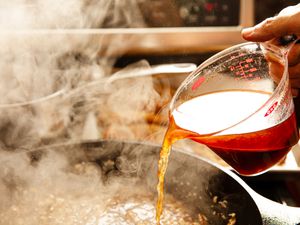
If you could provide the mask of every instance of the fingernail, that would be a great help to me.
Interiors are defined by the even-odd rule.
[[[245,28],[242,30],[242,34],[244,37],[248,37],[251,36],[252,32],[253,33],[254,28],[252,27],[248,27],[250,28]]]

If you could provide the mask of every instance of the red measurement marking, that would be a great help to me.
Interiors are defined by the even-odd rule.
[[[276,101],[268,110],[264,116],[265,117],[269,116],[274,110],[278,104],[278,101]]]
[[[239,65],[232,66],[234,65],[229,66],[230,71],[234,72],[236,76],[242,77],[245,78],[253,77],[253,72],[256,72],[258,69],[254,67],[251,67],[251,63],[254,62],[253,58],[248,58],[243,61],[241,61],[237,64]]]
[[[253,68],[249,69],[249,72],[253,72],[257,71],[257,68]]]
[[[205,79],[204,77],[201,77],[197,79],[193,85],[192,88],[193,91],[197,89],[203,82]]]

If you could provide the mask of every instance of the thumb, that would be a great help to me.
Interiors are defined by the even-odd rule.
[[[294,6],[288,7],[281,11],[278,16],[272,17],[267,19],[253,27],[247,28],[242,31],[242,37],[249,41],[259,41],[257,42],[266,41],[275,38],[281,37],[290,34],[294,34],[299,35],[300,31],[300,4]]]

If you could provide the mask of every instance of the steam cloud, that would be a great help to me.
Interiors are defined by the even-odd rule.
[[[106,39],[95,28],[120,27],[142,27],[144,22],[138,7],[138,1],[130,0],[13,0],[0,2],[0,150],[0,225],[19,224],[39,224],[46,221],[52,224],[75,224],[76,218],[66,221],[57,221],[55,217],[59,217],[60,210],[65,200],[69,198],[68,204],[64,211],[70,218],[76,214],[85,222],[91,224],[95,222],[89,215],[100,213],[104,206],[98,203],[108,198],[120,189],[120,183],[111,186],[108,194],[106,188],[102,188],[101,173],[96,167],[91,166],[92,173],[76,174],[68,169],[69,160],[56,153],[41,154],[38,165],[34,164],[28,154],[34,150],[57,144],[78,141],[86,139],[111,138],[135,138],[135,133],[128,129],[129,124],[142,122],[146,125],[145,115],[139,112],[156,113],[157,107],[164,105],[169,94],[162,96],[157,89],[162,90],[161,84],[156,83],[149,77],[134,79],[124,79],[114,82],[107,82],[107,78],[113,74],[115,77],[122,76],[122,71],[115,72],[113,67],[116,60],[130,45],[130,40],[118,34]],[[143,69],[151,67],[147,61],[143,60],[124,69],[127,73],[131,69]],[[50,213],[51,218],[41,214],[44,209]],[[108,127],[105,134],[101,127]],[[77,154],[75,149],[70,155]],[[150,135],[146,132],[143,137]],[[52,210],[49,206],[57,207]]]
[[[129,190],[124,190],[124,180],[117,180],[108,187],[103,185],[101,178],[103,172],[92,165],[85,166],[88,170],[78,167],[73,170],[69,166],[69,159],[78,153],[75,148],[66,158],[50,150],[47,154],[38,155],[39,161],[37,166],[30,155],[32,151],[63,143],[77,141],[83,139],[113,138],[136,139],[136,134],[146,138],[149,134],[144,130],[148,130],[147,120],[156,120],[152,118],[145,119],[148,114],[154,115],[169,99],[170,95],[167,84],[154,81],[151,77],[121,80],[109,84],[106,78],[112,75],[122,77],[122,70],[114,74],[113,67],[117,57],[130,47],[128,36],[116,35],[107,39],[94,29],[110,27],[142,27],[144,22],[138,7],[139,0],[11,0],[0,2],[0,177],[0,225],[21,225],[50,224],[98,224],[94,215],[102,212],[105,205],[100,204],[118,192],[129,194]],[[150,68],[149,63],[143,60],[123,70]],[[135,132],[127,128],[133,124],[139,128]],[[108,128],[104,133],[102,127]],[[135,189],[133,195],[139,189]],[[42,212],[48,212],[47,216]]]
[[[145,116],[141,115],[140,111],[155,113],[157,109],[157,104],[161,106],[166,100],[159,94],[151,77],[134,80],[126,80],[105,84],[105,79],[114,73],[113,67],[116,60],[130,45],[130,41],[121,35],[115,35],[109,38],[104,38],[96,28],[119,27],[142,27],[144,23],[137,1],[133,0],[126,1],[118,0],[68,0],[64,1],[56,0],[14,0],[0,3],[0,97],[0,147],[7,150],[20,149],[30,149],[56,142],[63,142],[83,138],[99,138],[103,137],[101,125],[110,126],[105,137],[116,138],[115,123],[120,129],[119,136],[126,138],[136,136],[126,128],[129,123],[144,120]],[[144,69],[151,67],[146,61],[142,61],[128,67]],[[93,129],[93,134],[87,135],[82,132],[89,133]],[[123,71],[119,71],[115,76],[121,75]],[[88,128],[84,124],[92,124]]]
[[[1,152],[0,179],[1,177],[0,188],[1,194],[0,201],[0,225],[19,225],[24,224],[28,225],[49,224],[96,224],[100,223],[99,219],[114,197],[124,190],[129,194],[137,194],[137,192],[126,190],[130,183],[135,181],[132,178],[130,182],[123,178],[119,178],[115,177],[109,184],[103,184],[102,171],[96,164],[87,162],[75,164],[70,163],[70,158],[58,151],[49,150],[41,152],[44,156],[39,160],[35,160],[23,153],[9,153]],[[77,151],[68,153],[79,155],[81,154]],[[79,150],[74,147],[74,150]]]

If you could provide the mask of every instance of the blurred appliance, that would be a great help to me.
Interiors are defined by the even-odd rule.
[[[95,30],[109,40],[116,36],[122,35],[124,42],[124,46],[120,50],[128,55],[141,55],[145,56],[160,55],[158,56],[185,54],[183,55],[202,54],[216,52],[232,45],[240,43],[244,41],[240,34],[242,28],[255,25],[268,17],[276,15],[281,9],[287,6],[299,3],[294,0],[278,0],[274,1],[270,0],[263,1],[255,0],[196,0],[192,1],[186,0],[166,0],[162,1],[156,0],[137,0],[137,7],[135,11],[139,14],[134,18],[139,18],[141,21],[133,21],[130,26],[124,26],[123,22],[105,24],[99,29]]]
[[[114,35],[124,35],[128,37],[126,40],[131,40],[130,47],[127,52],[130,54],[160,54],[189,53],[194,53],[220,50],[228,46],[239,43],[243,41],[240,35],[241,28],[253,25],[254,21],[254,0],[197,0],[193,1],[185,0],[166,0],[162,1],[156,0],[138,0],[138,5],[143,23],[135,23],[130,27],[123,27],[113,24],[111,28],[107,25],[98,31],[102,32],[110,38]]]

